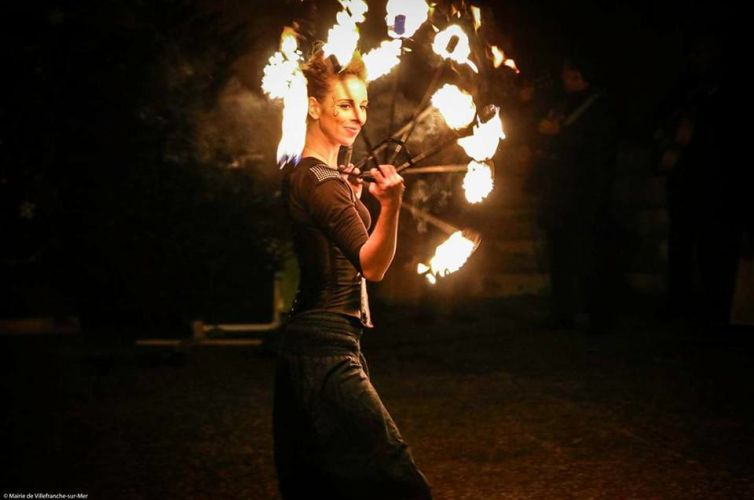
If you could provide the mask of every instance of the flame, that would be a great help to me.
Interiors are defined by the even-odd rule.
[[[356,24],[364,21],[366,12],[368,8],[367,4],[362,0],[338,0],[344,9],[336,14],[336,24],[329,30],[327,41],[323,47],[324,55],[326,57],[334,55],[340,65],[345,66],[350,62],[357,47],[359,37],[359,33]]]
[[[479,27],[480,27],[482,22],[481,19],[481,10],[479,7],[471,5],[471,11],[474,21],[474,27],[475,31],[478,31]]]
[[[280,46],[280,50],[270,57],[267,65],[263,71],[264,73],[261,86],[264,93],[273,99],[278,99],[282,98],[287,94],[296,73],[301,71],[299,65],[302,60],[302,55],[297,46],[296,33],[292,28],[287,27],[282,31]]]
[[[471,161],[468,165],[468,169],[463,181],[463,187],[465,191],[466,199],[471,203],[479,203],[492,191],[494,184],[492,176],[492,170],[488,164]]]
[[[506,138],[502,126],[502,121],[499,115],[499,108],[495,107],[495,115],[486,122],[482,124],[478,119],[471,136],[458,139],[458,144],[462,146],[468,156],[480,162],[491,158],[495,153],[500,140]]]
[[[504,63],[504,65],[510,68],[515,71],[516,74],[520,73],[520,71],[517,67],[515,61],[512,59],[506,59]]]
[[[493,62],[494,68],[498,68],[505,60],[505,54],[500,48],[496,46],[491,46],[491,50],[493,57]]]
[[[490,47],[493,58],[493,64],[495,68],[499,68],[501,65],[505,65],[517,73],[520,73],[519,69],[518,69],[514,60],[512,59],[508,59],[500,48],[496,46],[492,46]]]
[[[400,61],[402,41],[399,39],[394,40],[385,40],[380,45],[363,56],[363,60],[367,70],[367,81],[370,82],[389,73]]]
[[[474,63],[468,59],[471,53],[468,37],[459,25],[450,25],[444,30],[436,34],[432,47],[435,53],[446,59],[452,60],[462,64],[467,64],[474,72],[478,73],[478,69]],[[456,45],[450,52],[448,49],[449,44],[454,37],[459,38]]]
[[[476,113],[476,107],[470,94],[460,89],[456,85],[446,84],[434,93],[431,100],[433,106],[439,110],[448,125],[454,129],[459,129],[467,126],[473,120]]]
[[[278,164],[282,165],[288,161],[298,162],[305,141],[306,131],[306,118],[308,106],[307,83],[300,67],[302,55],[298,48],[295,30],[286,26],[281,36],[280,50],[270,57],[268,64],[265,68],[261,86],[264,92],[272,99],[283,99],[282,136],[277,151],[277,158]]]
[[[453,272],[457,271],[463,266],[478,245],[464,236],[461,230],[455,232],[443,243],[437,247],[434,257],[430,260],[429,265],[419,263],[417,267],[417,273],[425,276],[431,284],[436,284],[436,277],[443,277]]]
[[[280,166],[289,161],[298,162],[304,147],[307,125],[306,121],[308,109],[307,81],[300,69],[294,76],[289,89],[284,98],[284,105],[282,123],[282,137],[277,150],[277,161]]]
[[[386,7],[387,14],[386,19],[388,27],[388,35],[392,38],[410,38],[428,18],[429,6],[425,0],[389,0]]]

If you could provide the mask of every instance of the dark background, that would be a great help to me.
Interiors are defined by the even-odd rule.
[[[279,112],[264,100],[259,88],[262,67],[276,47],[282,27],[296,22],[309,41],[323,38],[339,7],[336,2],[211,2],[181,0],[154,2],[129,1],[14,4],[3,17],[4,99],[0,109],[4,131],[0,140],[4,241],[2,248],[4,286],[0,314],[5,317],[79,315],[85,324],[130,320],[160,328],[179,328],[192,318],[266,314],[269,291],[257,285],[282,265],[287,238],[275,195],[277,180],[273,156],[279,133]],[[482,39],[502,47],[518,64],[526,78],[557,80],[563,55],[582,53],[598,68],[600,83],[609,88],[618,107],[623,141],[650,142],[657,106],[681,76],[687,46],[698,33],[710,33],[729,43],[729,8],[716,2],[512,2],[477,2],[483,9]],[[479,94],[493,97],[504,107],[518,76],[483,69]],[[362,30],[363,46],[371,47],[384,37],[384,2],[370,2],[370,14]],[[419,98],[426,67],[410,65],[401,75],[406,96]],[[33,203],[32,216],[20,216],[23,202]]]

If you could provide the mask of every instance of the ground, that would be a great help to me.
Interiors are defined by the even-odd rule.
[[[535,328],[543,310],[538,299],[519,299],[436,312],[387,309],[376,311],[377,330],[366,332],[362,343],[373,381],[439,499],[723,499],[754,498],[754,399],[752,354],[754,333],[703,335],[688,323],[660,321],[647,311],[623,315],[612,334],[593,337],[579,331],[549,331]],[[87,493],[90,498],[278,499],[272,455],[271,412],[274,358],[266,348],[196,346],[182,352],[132,345],[136,332],[102,332],[102,336],[3,337],[3,387],[8,404],[3,414],[3,448],[9,460],[1,492]]]

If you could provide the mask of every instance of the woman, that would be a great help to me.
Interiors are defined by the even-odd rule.
[[[366,362],[359,347],[363,326],[371,327],[364,279],[381,281],[395,254],[400,205],[404,188],[403,180],[391,164],[370,169],[375,182],[369,184],[369,191],[379,202],[382,210],[370,236],[371,216],[361,201],[362,183],[339,172],[337,161],[339,147],[352,145],[366,120],[367,96],[364,65],[358,54],[340,73],[319,48],[304,66],[309,98],[307,136],[300,163],[285,167],[282,193],[294,232],[294,244],[301,271],[300,282],[290,319],[282,335],[275,376],[274,421],[275,460],[281,492],[285,499],[306,498],[351,499],[431,499],[428,483],[415,464],[409,450],[370,381]],[[359,173],[350,166],[350,174]]]

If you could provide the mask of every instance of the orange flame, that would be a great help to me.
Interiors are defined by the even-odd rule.
[[[494,116],[485,123],[481,123],[478,121],[471,136],[460,138],[458,142],[469,156],[477,161],[482,162],[494,156],[500,140],[505,138],[502,125],[502,121],[499,115],[499,108],[496,108]]]
[[[279,99],[284,97],[288,91],[295,74],[300,70],[299,65],[302,60],[302,55],[297,46],[296,33],[291,27],[285,27],[281,35],[280,50],[270,57],[267,65],[263,71],[263,77],[261,86],[264,93],[273,99]]]
[[[436,34],[432,47],[435,53],[446,59],[452,60],[462,64],[467,64],[474,72],[478,73],[478,69],[474,63],[469,58],[471,52],[468,37],[459,25],[450,25],[444,30]],[[457,42],[451,51],[448,48],[452,43],[453,38],[457,36]]]
[[[506,57],[504,53],[499,47],[495,46],[491,46],[490,48],[492,55],[493,64],[495,68],[499,68],[502,64],[508,67],[518,74],[520,72],[516,65],[515,61]]]
[[[368,8],[367,4],[362,0],[338,0],[344,9],[336,14],[336,24],[329,30],[327,41],[323,47],[324,55],[326,57],[334,55],[341,66],[345,66],[350,62],[357,47],[359,37],[359,33],[356,24],[364,21],[366,12]]]
[[[303,150],[306,136],[308,105],[307,81],[300,69],[294,76],[288,91],[284,98],[284,104],[282,124],[282,136],[277,148],[277,159],[279,166],[291,160],[297,163]]]
[[[482,23],[481,18],[481,10],[479,7],[475,6],[472,5],[470,9],[474,20],[474,28],[477,32]]]
[[[467,200],[471,203],[478,203],[488,196],[494,186],[491,167],[485,163],[480,163],[472,160],[468,165],[468,169],[463,181],[463,186]]]
[[[497,46],[491,46],[491,50],[493,57],[493,63],[495,69],[502,65],[505,60],[505,56],[503,51]]]
[[[290,160],[297,162],[303,149],[306,133],[306,118],[308,103],[306,80],[299,65],[302,59],[301,53],[298,49],[295,31],[291,28],[285,27],[281,36],[280,50],[270,57],[268,64],[265,68],[261,86],[264,92],[272,99],[283,99],[282,136],[277,151],[277,162],[281,165]]]
[[[478,244],[464,237],[462,231],[456,231],[444,242],[438,246],[433,257],[430,261],[428,265],[420,263],[417,267],[417,273],[425,275],[426,279],[432,284],[436,283],[438,277],[443,277],[449,274],[457,271],[463,266],[474,251]]]
[[[388,33],[391,38],[408,38],[412,36],[427,19],[430,7],[425,0],[389,0],[386,7],[387,14],[386,19],[388,27]]]
[[[515,61],[512,59],[506,59],[504,63],[504,65],[510,68],[518,74],[520,71],[517,67]]]
[[[402,42],[399,38],[395,40],[385,40],[377,47],[364,55],[363,60],[367,70],[367,81],[370,82],[387,74],[400,62],[400,58]]]
[[[432,95],[431,101],[433,106],[439,110],[449,127],[455,129],[459,129],[467,126],[473,120],[476,113],[476,107],[470,94],[451,84],[446,84]]]

